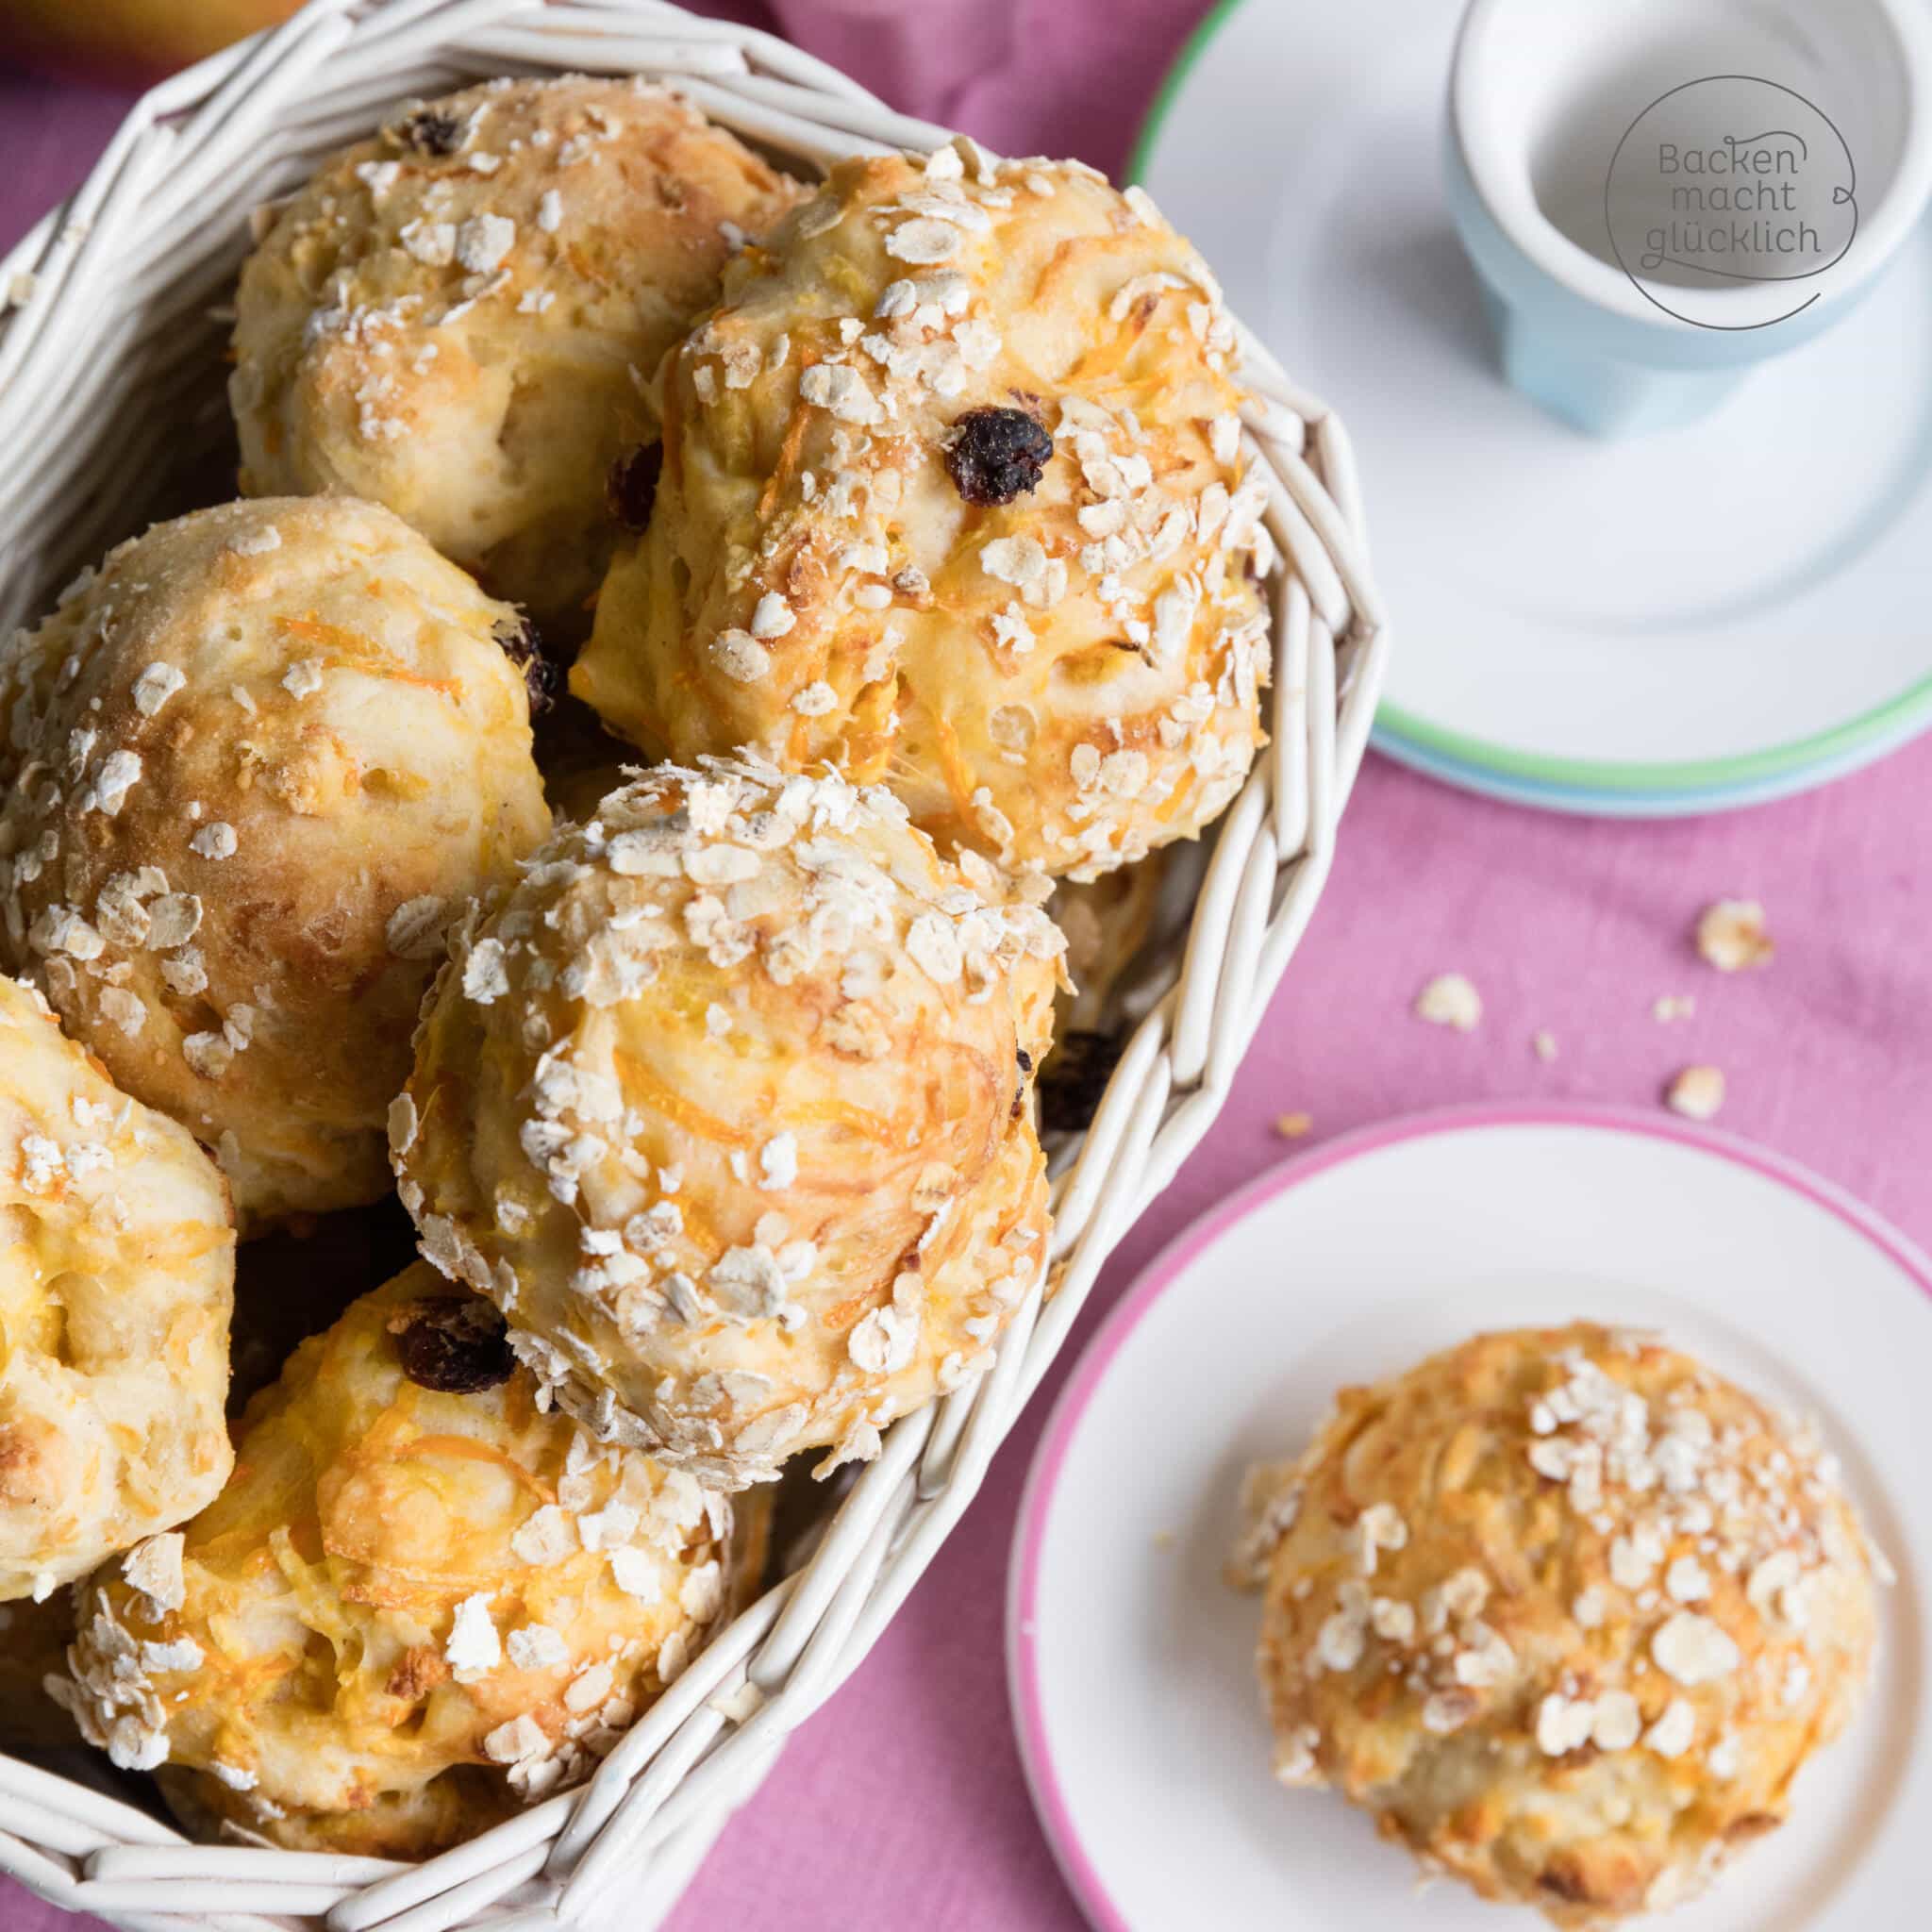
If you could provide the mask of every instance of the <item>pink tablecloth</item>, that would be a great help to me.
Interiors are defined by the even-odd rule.
[[[1417,1108],[1491,1096],[1584,1097],[1653,1104],[1673,1071],[1694,1058],[1719,1064],[1730,1078],[1724,1124],[1812,1165],[1932,1245],[1932,963],[1924,939],[1932,917],[1932,742],[1814,796],[1699,824],[1631,826],[1557,820],[1460,796],[1372,758],[1354,801],[1333,885],[1219,1124],[1103,1277],[1089,1325],[1161,1241],[1285,1150],[1271,1125],[1285,1111],[1311,1113],[1314,1140]],[[1033,1820],[1008,1724],[1002,1658],[1002,1607],[1010,1526],[1050,1388],[994,1465],[981,1497],[862,1670],[791,1745],[764,1790],[728,1829],[674,1921],[678,1932],[1067,1932],[1080,1924]],[[825,0],[791,0],[781,9],[795,36],[873,78],[927,92],[901,104],[951,116],[1007,151],[1071,152],[1116,168],[1157,79],[1204,0],[1027,0],[1005,52],[992,35],[991,70],[935,100],[930,53],[883,73],[826,40]],[[78,177],[125,102],[110,91],[51,87],[0,72],[0,243]],[[1780,949],[1769,971],[1723,980],[1694,957],[1688,931],[1702,904],[1727,893],[1763,899]],[[1470,974],[1487,1004],[1483,1027],[1468,1038],[1423,1025],[1408,1011],[1420,984],[1449,968]],[[0,1924],[12,1932],[53,1932],[70,1923],[0,1884]],[[956,0],[898,0],[930,43]],[[1657,995],[1695,992],[1695,1018],[1665,1026],[1651,1016]],[[1430,648],[1427,610],[1403,611],[1405,649]],[[1560,1057],[1545,1064],[1529,1043],[1540,1028],[1555,1035]]]

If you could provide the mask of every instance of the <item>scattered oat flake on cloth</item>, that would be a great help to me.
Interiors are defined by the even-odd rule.
[[[1725,1098],[1725,1080],[1722,1070],[1710,1065],[1692,1065],[1682,1070],[1674,1077],[1666,1091],[1665,1103],[1675,1113],[1694,1121],[1709,1121],[1718,1114]]]
[[[1312,1116],[1304,1110],[1278,1115],[1274,1122],[1274,1133],[1285,1140],[1296,1140],[1306,1137],[1311,1130],[1313,1124]]]
[[[1413,1011],[1427,1023],[1467,1034],[1475,1030],[1482,1017],[1482,1003],[1479,993],[1471,980],[1458,972],[1438,975],[1424,986],[1416,1000]]]
[[[1654,1000],[1652,1010],[1654,1019],[1661,1024],[1692,1018],[1695,1010],[1695,997],[1689,994],[1664,994]]]
[[[1554,1034],[1546,1029],[1539,1029],[1532,1037],[1532,1049],[1537,1058],[1543,1063],[1554,1062],[1558,1057],[1558,1044]]]
[[[1709,905],[1700,916],[1695,931],[1695,944],[1702,958],[1716,969],[1726,974],[1769,964],[1774,954],[1774,946],[1765,928],[1763,906],[1756,901],[1723,899]]]

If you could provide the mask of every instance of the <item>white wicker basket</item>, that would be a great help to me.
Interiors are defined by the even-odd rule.
[[[1243,333],[1252,448],[1271,476],[1270,526],[1287,561],[1275,581],[1272,745],[1216,832],[1196,899],[1170,934],[1164,973],[1141,986],[1140,1019],[1089,1130],[1056,1153],[1053,1298],[1023,1306],[983,1382],[901,1422],[843,1500],[809,1561],[726,1627],[585,1785],[423,1866],[189,1842],[149,1812],[83,1784],[0,1757],[0,1868],[57,1903],[133,1927],[217,1931],[442,1932],[457,1926],[594,1926],[621,1905],[627,1928],[656,1923],[734,1806],[755,1788],[786,1739],[857,1667],[976,1491],[991,1456],[1056,1355],[1111,1247],[1173,1174],[1214,1118],[1321,891],[1382,677],[1388,635],[1370,578],[1355,471],[1342,426]],[[375,126],[397,101],[503,73],[636,72],[675,81],[708,113],[770,150],[814,168],[849,153],[936,145],[944,131],[892,112],[849,80],[778,41],[649,0],[317,0],[292,21],[172,78],[137,105],[82,190],[0,262],[0,300],[18,304],[0,328],[0,627],[37,616],[69,572],[146,520],[224,493],[192,460],[223,444],[223,325],[213,317],[247,244],[249,209],[304,177],[325,153]]]

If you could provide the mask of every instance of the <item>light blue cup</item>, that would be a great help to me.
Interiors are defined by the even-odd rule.
[[[1843,319],[1889,265],[1932,196],[1932,3],[1917,0],[1474,0],[1461,26],[1451,77],[1445,156],[1446,194],[1461,241],[1483,283],[1507,379],[1560,419],[1590,434],[1609,438],[1677,426],[1717,408],[1757,364],[1795,349]]]

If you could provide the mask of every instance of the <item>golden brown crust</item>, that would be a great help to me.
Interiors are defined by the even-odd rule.
[[[617,457],[659,433],[642,387],[664,352],[712,300],[737,235],[760,232],[805,192],[676,96],[639,81],[569,76],[489,83],[404,112],[380,135],[341,153],[276,212],[239,282],[232,395],[248,495],[340,491],[385,503],[500,595],[527,605],[546,635],[567,642],[588,629],[587,607],[623,527],[607,500],[607,474]]]
[[[173,1767],[176,1798],[205,1816],[287,1847],[418,1857],[440,1849],[589,1771],[702,1642],[725,1599],[730,1512],[723,1499],[626,1450],[596,1448],[568,1418],[544,1410],[528,1373],[506,1365],[459,1388],[424,1386],[406,1370],[408,1333],[420,1319],[446,1320],[453,1291],[420,1262],[296,1350],[280,1381],[250,1404],[230,1484],[181,1534],[145,1542],[86,1586],[64,1695],[88,1739],[126,1768]]]
[[[791,770],[832,762],[856,781],[891,783],[932,836],[1026,868],[1090,875],[1198,830],[1230,801],[1260,743],[1257,688],[1267,675],[1266,624],[1248,567],[1266,560],[1262,482],[1244,476],[1229,326],[1211,275],[1137,189],[1123,196],[1077,164],[991,163],[971,148],[854,160],[835,166],[824,191],[727,272],[724,301],[660,371],[666,454],[646,540],[615,558],[571,685],[617,730],[653,753],[683,758],[751,744]],[[1033,451],[993,488],[967,463],[982,432]]]
[[[592,1426],[734,1488],[764,1479],[799,1448],[834,1443],[840,1459],[876,1453],[878,1427],[983,1367],[988,1344],[1041,1274],[1046,1231],[1044,1167],[1027,1100],[1047,1028],[1061,941],[1039,908],[1014,898],[982,861],[944,862],[891,794],[736,760],[654,771],[554,837],[499,905],[463,930],[425,1010],[413,1075],[391,1118],[396,1171],[430,1258],[499,1302],[525,1357]]]
[[[9,791],[0,813],[0,957],[35,982],[122,1087],[217,1148],[247,1235],[288,1216],[376,1200],[386,1190],[383,1112],[408,1070],[409,1034],[449,917],[540,840],[549,823],[531,757],[526,683],[501,641],[519,621],[387,511],[345,498],[229,504],[158,526],[114,551],[43,624],[0,654],[0,702],[10,726],[0,773]]]
[[[84,1575],[111,1553],[189,1516],[216,1493],[233,1462],[224,1419],[235,1246],[226,1186],[189,1133],[118,1091],[96,1062],[66,1038],[33,989],[0,977],[0,1601],[40,1595]]]
[[[1797,1770],[1841,1728],[1867,1672],[1875,1637],[1872,1553],[1818,1441],[1695,1362],[1649,1340],[1582,1324],[1479,1337],[1375,1388],[1349,1390],[1303,1457],[1256,1482],[1257,1528],[1241,1559],[1267,1589],[1258,1666],[1285,1783],[1335,1785],[1430,1865],[1461,1877],[1486,1897],[1531,1903],[1566,1928],[1630,1915],[1691,1895],[1736,1848],[1784,1819]]]

